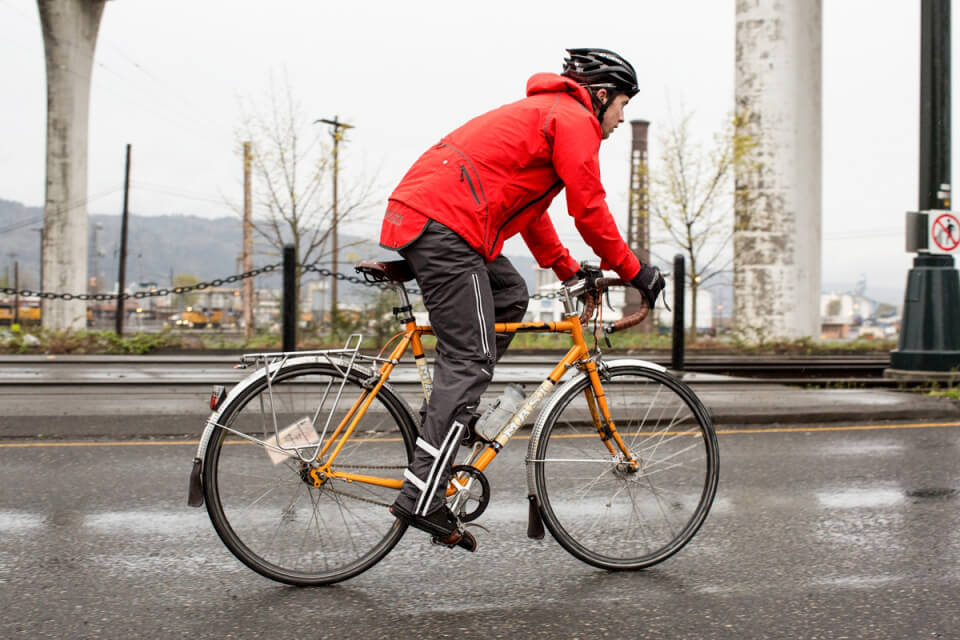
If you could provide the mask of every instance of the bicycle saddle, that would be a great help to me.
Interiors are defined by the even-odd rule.
[[[370,280],[379,282],[386,281],[391,281],[401,283],[413,280],[415,276],[409,264],[404,260],[399,260],[395,261],[376,262],[372,261],[362,261],[355,266],[355,270],[363,275]]]

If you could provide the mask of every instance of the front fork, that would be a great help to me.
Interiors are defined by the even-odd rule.
[[[621,461],[618,470],[633,473],[639,471],[641,465],[632,454],[618,432],[612,418],[601,381],[602,372],[593,360],[586,363],[586,369],[590,383],[584,390],[584,395],[595,427],[600,437],[612,456]]]

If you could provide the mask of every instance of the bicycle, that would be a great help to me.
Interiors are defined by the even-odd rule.
[[[403,304],[393,312],[405,327],[375,357],[359,352],[360,336],[350,336],[343,349],[245,355],[238,366],[257,368],[228,393],[216,387],[191,474],[188,504],[206,507],[214,528],[227,548],[248,567],[268,578],[293,585],[321,585],[348,579],[372,567],[396,545],[407,528],[386,510],[400,487],[418,435],[419,418],[388,381],[408,349],[412,351],[424,399],[429,399],[432,384],[421,337],[431,334],[430,326],[416,324],[405,284],[414,277],[405,261],[358,264],[367,280],[395,287]],[[585,563],[611,570],[643,569],[664,561],[690,541],[705,520],[717,490],[719,457],[717,441],[710,415],[689,387],[658,365],[640,360],[603,360],[599,339],[642,321],[648,308],[612,324],[602,322],[600,295],[623,281],[592,277],[560,287],[565,316],[560,322],[497,323],[497,333],[545,332],[570,334],[571,348],[492,441],[477,440],[457,466],[446,492],[447,503],[464,524],[478,519],[489,502],[490,484],[483,472],[541,402],[550,397],[533,426],[526,454],[530,537],[543,538],[543,523],[562,547]],[[593,318],[594,348],[588,349],[583,327]],[[568,370],[577,369],[576,375],[557,388]],[[585,301],[583,313],[577,314],[578,296]]]

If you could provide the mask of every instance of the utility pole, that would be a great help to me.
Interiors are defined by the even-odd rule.
[[[128,209],[131,145],[126,144],[126,161],[123,206],[121,230],[121,239],[119,255],[118,286],[118,294],[116,307],[115,330],[118,336],[122,336],[123,330],[124,300],[123,295],[125,287],[125,266],[127,251]]]
[[[32,230],[39,232],[40,242],[40,251],[39,274],[39,285],[38,287],[39,291],[44,292],[43,284],[44,285],[43,273],[44,275],[43,262],[43,256],[44,230],[43,226],[39,228],[35,228]]]
[[[92,243],[93,255],[93,279],[95,283],[93,293],[100,293],[102,290],[102,281],[100,277],[100,259],[104,254],[100,247],[100,240],[99,235],[104,227],[102,223],[96,222],[93,227]]]
[[[331,269],[335,275],[338,271],[338,208],[338,151],[339,143],[343,138],[343,131],[354,126],[339,121],[336,115],[332,120],[326,119],[319,119],[314,122],[321,122],[332,126],[331,133],[333,140],[333,202],[332,211],[333,215],[332,226],[332,260]],[[338,304],[338,280],[334,276],[331,280],[331,325],[335,332],[337,326]]]
[[[253,251],[252,230],[251,164],[251,142],[243,142],[244,195],[243,225],[242,271],[246,273],[252,270],[252,255]],[[245,330],[245,337],[248,341],[253,335],[253,278],[244,278],[242,282],[242,313]]]

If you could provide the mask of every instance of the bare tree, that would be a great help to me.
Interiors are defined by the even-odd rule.
[[[297,257],[296,286],[299,313],[300,287],[304,265],[313,264],[332,254],[329,242],[333,226],[332,175],[331,147],[324,142],[328,135],[326,128],[314,124],[315,118],[308,117],[294,95],[288,79],[278,84],[272,80],[269,101],[265,107],[244,105],[244,123],[237,132],[239,141],[251,141],[253,196],[252,223],[256,236],[269,247],[266,252],[279,256],[285,244],[292,243]],[[371,202],[374,180],[344,181],[341,176],[336,219],[338,225],[349,219],[355,219],[360,211]],[[242,216],[242,206],[233,208]]]
[[[671,123],[661,138],[662,154],[660,165],[650,172],[650,211],[661,228],[661,237],[656,240],[676,247],[684,254],[687,262],[686,275],[691,293],[692,320],[689,336],[691,342],[696,342],[697,295],[700,288],[719,275],[728,271],[732,263],[731,243],[734,227],[734,174],[737,167],[752,161],[755,141],[743,132],[743,115],[736,115],[729,118],[708,149],[690,135],[691,114],[684,114],[677,123]]]

